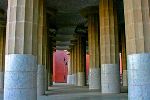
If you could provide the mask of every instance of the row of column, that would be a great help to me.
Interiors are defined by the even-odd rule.
[[[73,84],[79,86],[85,86],[86,84],[86,42],[85,37],[81,36],[83,35],[78,35],[78,38],[76,42],[70,52],[70,66],[67,67],[69,67],[68,70],[68,76],[67,81],[68,79],[67,83],[69,84]]]
[[[81,14],[88,19],[88,39],[89,49],[90,61],[89,80],[89,89],[92,90],[94,89],[99,90],[103,93],[120,93],[120,76],[119,65],[118,38],[118,31],[117,14],[117,10],[115,0],[100,0],[99,8],[95,6],[96,7],[88,7],[81,10]]]
[[[38,55],[37,46],[38,17],[39,0],[26,0],[26,2],[19,0],[14,1],[10,0],[12,1],[8,1],[7,26],[6,38],[5,75],[4,96],[4,100],[36,100],[37,96],[36,95],[37,83],[36,79],[37,75],[37,53]],[[99,21],[95,21],[96,19],[95,15],[97,10],[92,10],[92,14],[89,9],[87,15],[89,23],[88,22],[89,30],[88,35],[89,39],[90,57],[90,75],[89,84],[90,89],[101,89],[102,93],[119,93],[120,89],[119,78],[118,53],[118,44],[117,19],[116,6],[115,4],[116,0],[100,0],[99,15]],[[129,92],[128,96],[130,100],[141,99],[148,100],[150,99],[149,92],[150,82],[149,69],[150,55],[149,34],[150,30],[149,29],[150,25],[149,16],[149,0],[137,0],[139,1],[131,0],[124,0],[125,19],[126,35],[127,59],[128,73],[128,86]],[[82,78],[79,77],[82,71],[79,66],[78,58],[80,60],[78,47],[81,47],[76,45],[73,50],[74,61],[75,63],[70,65],[74,65],[72,75],[77,76],[77,78],[74,78],[75,82],[73,83],[80,84],[77,80]],[[100,28],[96,27],[99,25],[94,23],[99,22]],[[98,29],[100,29],[99,33]]]
[[[18,0],[12,1],[8,1],[7,21],[6,34],[6,49],[4,50],[5,46],[4,41],[4,35],[1,29],[0,38],[0,68],[1,74],[3,73],[4,61],[4,57],[1,57],[5,54],[5,71],[4,92],[4,100],[37,100],[37,95],[41,95],[45,94],[45,91],[48,90],[48,82],[52,82],[52,78],[50,74],[51,72],[52,74],[52,62],[53,52],[53,48],[51,44],[49,44],[51,40],[48,36],[47,33],[46,14],[45,1],[43,0]],[[0,88],[3,88],[3,77],[0,77]],[[3,27],[0,28],[4,31]]]
[[[91,89],[95,89],[91,86],[97,86],[96,89],[100,89],[101,86],[101,89],[102,93],[119,93],[120,91],[119,67],[118,62],[119,57],[118,48],[118,24],[117,19],[116,0],[100,0],[99,11],[99,21],[94,21],[94,16],[96,13],[96,9],[92,7],[93,8],[89,7],[83,10],[81,14],[88,18],[88,30],[89,42],[90,64],[90,77],[89,88]],[[137,1],[133,0],[124,0],[124,5],[126,36],[127,57],[128,75],[128,89],[129,91],[128,96],[129,100],[133,100],[137,99],[150,100],[149,91],[150,84],[149,79],[150,81],[149,72],[149,65],[150,59],[149,50],[149,36],[150,38],[149,31],[150,24],[149,15],[149,1],[147,0],[141,0]],[[101,65],[100,64],[95,68],[97,68],[95,72],[96,73],[92,73],[92,70],[96,65],[98,58],[96,57],[101,57],[100,59]],[[99,37],[100,43],[96,38],[98,37],[98,33],[97,29],[96,22],[100,22],[100,32]],[[124,51],[125,47],[124,43],[123,46],[122,52],[123,56],[123,63],[126,64],[126,60],[124,59],[126,54]],[[123,66],[124,73],[123,77],[126,77],[126,68],[127,67]],[[95,52],[99,49],[97,48],[100,47],[99,53],[100,55],[99,54]],[[100,73],[98,67],[101,66],[101,74]],[[94,77],[96,81],[92,84]],[[121,38],[123,42],[125,38]],[[98,42],[99,46],[95,46]],[[124,84],[126,85],[126,78]],[[98,81],[101,80],[101,82]],[[94,74],[97,73],[99,74]]]

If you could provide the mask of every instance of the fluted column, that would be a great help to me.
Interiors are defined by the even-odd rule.
[[[99,32],[98,27],[99,29],[98,24],[99,26],[98,22],[99,24],[98,11],[98,7],[92,6],[94,7],[88,7],[81,10],[81,14],[85,17],[87,17],[88,21],[88,39],[89,53],[90,59],[89,74],[89,88],[90,90],[95,89],[101,90],[99,89],[101,89],[101,85],[100,78],[101,80],[100,71],[100,59],[99,44],[98,46],[99,42]]]
[[[127,56],[127,60],[128,78],[128,99],[131,100],[149,100],[150,98],[150,56],[150,16],[149,18],[150,10],[150,1],[148,0],[124,0],[124,5],[125,21],[126,39]]]
[[[74,45],[73,50],[74,54],[73,52],[73,59],[74,57],[73,64],[73,84],[76,85],[77,85],[77,45]]]
[[[4,90],[4,76],[5,62],[5,43],[6,39],[5,41],[6,36],[5,38],[6,32],[6,26],[4,25],[6,25],[4,21],[1,21],[0,24],[0,92],[3,92]]]
[[[73,50],[71,48],[70,53],[68,60],[68,71],[67,80],[67,84],[71,85],[72,83],[73,85],[73,78],[72,73],[73,75],[72,71],[73,63]]]
[[[119,93],[120,91],[120,83],[119,68],[118,59],[119,61],[118,44],[118,39],[117,16],[115,1],[116,0],[100,0],[100,8],[99,12],[100,16],[100,36],[101,60],[101,79],[102,93]]]
[[[4,100],[37,100],[37,36],[38,16],[38,0],[25,0],[25,3],[24,0],[8,0],[7,22],[6,37],[6,46],[5,71],[4,91]]]
[[[78,38],[78,43],[77,41],[78,47],[78,64],[77,75],[78,79],[77,77],[78,81],[77,79],[77,85],[80,86],[85,86],[86,84],[86,79],[85,76],[86,78],[85,71],[85,65],[86,67],[85,62],[85,57],[84,53],[86,52],[84,46],[85,48],[85,43],[83,42],[86,42],[84,38],[83,39],[82,35],[79,35]]]
[[[44,27],[48,27],[46,25],[46,10],[44,4],[45,6],[45,0],[40,0],[39,3],[40,4],[39,7],[39,18],[38,33],[38,65],[37,80],[37,95],[41,95],[45,94],[45,75],[44,77],[45,73],[45,65],[44,61],[45,63],[45,58],[43,57],[44,51],[44,45],[45,47],[44,43],[45,45],[44,41],[44,37],[45,35],[43,34],[47,34],[45,29],[47,29]]]

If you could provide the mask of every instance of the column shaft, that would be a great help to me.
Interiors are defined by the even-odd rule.
[[[68,61],[68,71],[67,80],[67,84],[73,84],[73,75],[72,71],[73,65],[73,50],[71,49]]]
[[[5,65],[6,63],[5,72],[4,92],[4,100],[37,100],[37,51],[37,40],[38,12],[38,0],[18,0],[12,1],[14,0],[9,0],[8,2],[7,21],[6,44],[6,52]]]
[[[6,30],[5,32],[6,28],[1,22],[0,29],[0,92],[3,92],[4,88],[4,76],[5,62],[5,38],[6,32],[5,34]]]
[[[45,94],[45,75],[44,77],[45,71],[45,62],[44,64],[45,60],[44,62],[45,58],[43,56],[44,51],[43,47],[44,49],[44,34],[47,34],[45,33],[46,21],[46,10],[44,6],[45,2],[45,0],[40,0],[39,3],[40,4],[39,7],[39,18],[38,33],[38,65],[37,80],[37,95],[41,95]]]
[[[100,19],[100,36],[101,60],[101,77],[102,93],[119,93],[120,91],[120,79],[119,68],[118,59],[119,61],[118,55],[119,57],[118,48],[118,38],[117,19],[117,15],[115,3],[115,0],[100,0]]]
[[[84,43],[82,42],[86,42],[84,38],[80,35],[77,37],[79,38],[78,41],[78,51],[79,49],[78,55],[79,65],[77,75],[78,73],[77,77],[78,75],[78,86],[85,86],[85,76],[86,78],[85,71],[85,59],[84,52],[85,54],[84,47]]]
[[[148,0],[137,0],[139,1],[131,0],[124,0],[124,4],[125,22],[126,38],[127,56],[127,60],[128,78],[128,99],[131,100],[149,100],[150,98],[149,94],[150,94],[150,72],[150,44],[149,46],[150,42],[150,19],[149,15],[150,11],[150,1]]]
[[[74,46],[74,51],[73,49],[74,53],[73,54],[74,58],[74,62],[73,60],[74,64],[73,69],[73,73],[74,81],[73,82],[75,86],[77,83],[77,48],[76,50],[77,46],[75,44]]]
[[[99,38],[98,23],[98,14],[91,14],[93,15],[89,15],[88,18],[88,37],[89,49],[90,61],[89,76],[89,89],[99,89],[101,88],[100,77],[100,59],[99,54],[100,56],[99,49]]]

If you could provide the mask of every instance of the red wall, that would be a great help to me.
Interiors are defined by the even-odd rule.
[[[64,51],[56,50],[55,54],[54,52],[54,57],[52,58],[54,58],[53,73],[53,82],[60,83],[65,83],[67,80],[67,72],[68,74],[67,70],[68,56],[66,52]]]
[[[55,54],[54,52],[53,60],[54,58],[53,63],[53,82],[58,83],[63,83],[67,82],[67,77],[68,71],[66,63],[68,64],[68,59],[69,57],[65,51],[56,50]],[[89,67],[89,56],[87,53],[86,58],[86,73],[88,79]],[[65,57],[65,62],[64,60]]]

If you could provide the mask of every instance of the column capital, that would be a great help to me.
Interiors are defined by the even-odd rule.
[[[80,12],[81,15],[87,18],[90,14],[91,15],[98,14],[99,12],[99,6],[88,6],[88,7],[81,9]]]

